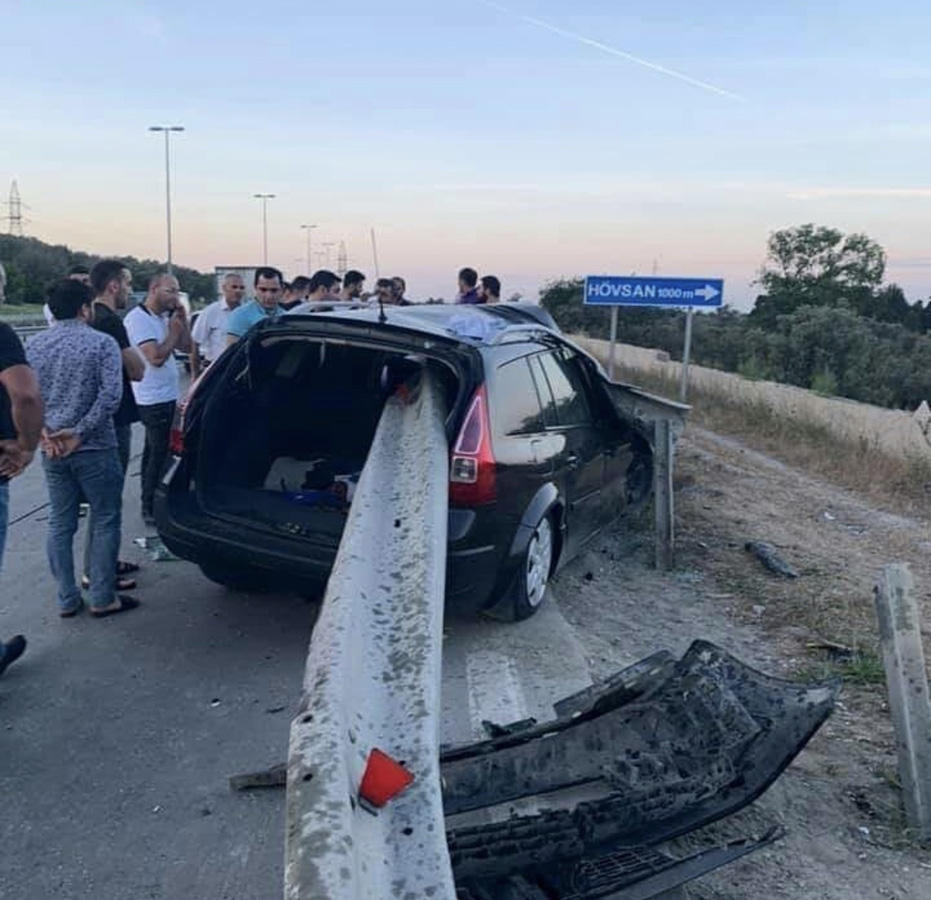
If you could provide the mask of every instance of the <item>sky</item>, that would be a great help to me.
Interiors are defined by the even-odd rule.
[[[292,275],[307,271],[305,224],[314,224],[311,267],[317,268],[345,242],[350,265],[374,277],[373,228],[381,275],[405,275],[412,298],[454,296],[456,271],[464,264],[501,278],[504,292],[532,298],[552,278],[626,273],[725,278],[725,300],[740,310],[750,308],[768,236],[775,229],[810,222],[868,234],[888,251],[887,279],[902,284],[911,301],[931,295],[931,172],[931,66],[927,52],[931,5],[920,1],[817,3],[787,0],[750,12],[740,0],[563,0],[397,0],[180,2],[176,0],[0,0],[0,197],[17,178],[30,235],[85,251],[165,258],[164,144],[152,124],[182,124],[171,145],[173,261],[210,271],[215,265],[255,265],[263,260],[260,192],[268,192],[268,261]]]

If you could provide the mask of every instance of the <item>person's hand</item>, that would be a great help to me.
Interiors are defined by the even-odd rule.
[[[176,343],[187,334],[187,323],[183,308],[179,306],[174,312],[169,320],[169,333]]]
[[[21,446],[17,440],[1,440],[0,445],[0,475],[9,478],[15,477],[23,472],[34,459],[34,451],[28,450]]]
[[[72,429],[69,428],[50,433],[43,430],[42,439],[42,447],[47,456],[54,458],[61,458],[69,456],[77,450],[82,442],[82,438]]]

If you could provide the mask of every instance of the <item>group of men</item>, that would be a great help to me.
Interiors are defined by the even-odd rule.
[[[27,467],[40,447],[50,503],[47,556],[56,585],[59,616],[72,619],[84,608],[84,589],[90,616],[101,618],[139,608],[139,601],[131,595],[138,566],[119,560],[122,520],[122,496],[130,455],[132,423],[141,421],[145,434],[141,473],[141,505],[144,525],[154,526],[154,495],[167,459],[180,390],[175,351],[188,352],[195,378],[257,323],[307,302],[378,302],[383,305],[410,306],[403,277],[379,278],[371,295],[364,290],[366,275],[354,269],[341,278],[327,269],[286,283],[280,271],[268,266],[254,270],[254,299],[245,302],[246,286],[240,274],[227,274],[221,285],[222,297],[204,309],[191,329],[175,277],[167,272],[151,278],[145,300],[122,316],[131,294],[132,274],[119,260],[103,260],[90,269],[76,267],[50,288],[45,313],[51,327],[33,338],[25,350],[11,327],[0,323],[0,560],[4,548],[8,515],[8,482]],[[501,282],[494,276],[479,277],[473,268],[460,270],[458,304],[499,303]],[[82,574],[76,579],[73,546],[82,504],[90,507]],[[0,673],[25,650],[26,639],[20,635],[0,644]]]

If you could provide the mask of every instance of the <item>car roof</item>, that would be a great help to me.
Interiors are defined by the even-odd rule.
[[[534,331],[559,334],[558,326],[547,311],[541,307],[529,304],[458,305],[434,304],[414,304],[407,306],[386,305],[383,309],[384,319],[377,304],[333,303],[306,303],[287,312],[279,321],[323,318],[386,325],[459,340],[476,346],[489,345],[503,338],[506,329],[510,329],[517,341],[522,331],[531,341]]]

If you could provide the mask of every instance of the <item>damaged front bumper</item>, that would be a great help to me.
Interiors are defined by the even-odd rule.
[[[678,860],[660,851],[657,846],[738,811],[765,791],[814,734],[834,708],[839,683],[806,686],[771,678],[746,666],[711,643],[697,641],[679,661],[667,653],[656,654],[602,684],[559,702],[555,721],[506,732],[498,738],[443,750],[441,759],[448,846],[461,898],[627,898],[651,898],[774,841],[780,834],[771,832],[759,840],[744,840]],[[557,808],[491,823],[461,824],[464,815],[528,799]],[[567,799],[575,791],[581,800]]]

